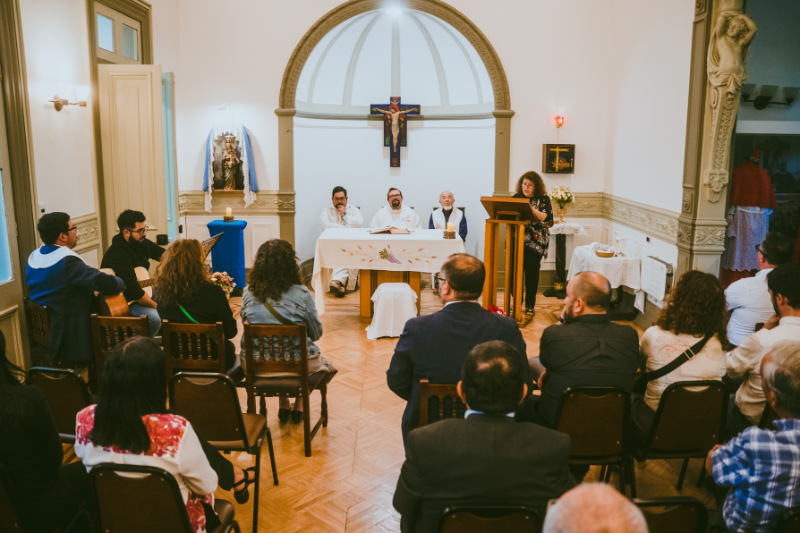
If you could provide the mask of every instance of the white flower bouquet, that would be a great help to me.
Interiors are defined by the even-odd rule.
[[[211,277],[211,283],[218,286],[222,288],[228,298],[229,298],[232,291],[236,286],[236,283],[234,282],[232,277],[227,274],[227,272],[214,272]]]
[[[574,196],[569,187],[557,186],[552,189],[549,193],[551,200],[558,204],[561,209],[570,204],[574,202]]]

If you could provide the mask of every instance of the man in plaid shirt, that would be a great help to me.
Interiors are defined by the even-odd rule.
[[[762,532],[772,531],[786,510],[800,503],[798,480],[800,472],[800,380],[800,341],[781,341],[762,359],[761,370],[766,401],[780,419],[774,422],[775,431],[749,427],[724,446],[716,446],[706,458],[706,469],[711,472],[717,485],[730,488],[722,508],[711,521],[709,531]]]

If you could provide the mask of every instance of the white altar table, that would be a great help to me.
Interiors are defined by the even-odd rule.
[[[404,273],[417,273],[415,291],[419,292],[419,273],[436,273],[451,254],[465,252],[464,242],[456,235],[456,239],[443,239],[443,230],[414,230],[408,235],[370,234],[368,228],[329,228],[317,239],[312,284],[314,288],[317,310],[320,315],[324,313],[324,296],[327,288],[323,286],[322,268],[355,268],[365,271]],[[368,280],[362,273],[360,282],[362,294],[362,308],[365,302],[370,305],[370,297],[380,283],[399,281],[393,276],[378,277],[370,275]],[[366,315],[362,309],[362,316],[370,316],[371,312]]]
[[[618,256],[609,258],[598,257],[590,245],[577,247],[574,249],[567,279],[571,280],[578,272],[590,271],[597,272],[605,276],[609,281],[612,288],[625,286],[633,290],[636,297],[635,306],[640,312],[644,312],[644,293],[641,289],[641,258],[625,252]]]

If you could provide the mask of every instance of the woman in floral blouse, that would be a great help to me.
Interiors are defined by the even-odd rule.
[[[531,223],[525,226],[524,270],[525,274],[525,298],[526,314],[533,317],[542,259],[547,257],[550,239],[549,228],[553,226],[553,216],[551,204],[544,182],[540,175],[533,171],[529,171],[522,175],[518,182],[514,198],[525,198],[529,200],[535,216]]]

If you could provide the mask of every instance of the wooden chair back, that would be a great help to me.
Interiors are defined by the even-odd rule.
[[[86,382],[72,370],[35,367],[28,373],[28,384],[35,386],[41,390],[47,401],[55,421],[62,442],[75,443],[76,414],[93,403]]]
[[[562,395],[556,418],[555,426],[557,431],[568,434],[571,438],[571,455],[585,458],[590,457],[612,456],[624,454],[625,448],[625,439],[628,429],[630,395],[621,387],[576,387],[567,389]]]
[[[707,528],[708,514],[705,505],[698,499],[691,497],[665,497],[650,499],[634,499],[633,503],[643,512],[650,533],[672,533],[676,532],[689,533],[705,533]]]
[[[16,510],[19,506],[19,500],[16,493],[4,468],[0,464],[0,531],[11,533],[24,533],[30,529],[23,526],[24,517],[18,516]]]
[[[189,420],[197,434],[208,442],[224,442],[243,441],[245,449],[255,443],[248,443],[247,435],[235,383],[226,375],[219,373],[179,373],[171,377],[169,384],[169,402],[171,411]]]
[[[686,381],[670,384],[663,393],[653,422],[646,449],[675,452],[682,451],[707,451],[720,442],[724,431],[728,397],[727,387],[720,381]]]
[[[98,390],[102,380],[104,365],[111,350],[119,343],[131,337],[138,336],[149,336],[148,320],[146,316],[136,317],[102,317],[92,314],[91,319],[95,364],[96,388],[93,384],[93,390]]]
[[[149,533],[174,532],[193,533],[186,507],[177,483],[171,474],[156,467],[103,463],[94,467],[90,473],[96,504],[96,510],[99,523],[95,524],[98,531],[112,531],[118,533],[139,533],[145,531]]]
[[[774,530],[774,533],[800,533],[800,506],[796,506],[785,511]]]
[[[510,533],[537,533],[540,528],[540,518],[535,510],[523,507],[483,506],[479,507],[459,507],[446,509],[439,520],[436,531],[440,533],[493,533],[497,532]]]
[[[168,379],[177,369],[186,370],[206,370],[225,374],[227,369],[225,358],[225,337],[222,322],[214,324],[193,324],[171,323],[167,320],[163,320],[161,329],[162,335],[162,343],[166,362]]]
[[[248,400],[248,412],[255,412],[255,383],[257,374],[267,374],[273,372],[289,372],[299,374],[301,389],[308,395],[308,367],[307,336],[305,324],[295,325],[257,325],[244,322],[246,388]],[[299,339],[300,360],[296,361],[293,356],[295,338]],[[259,341],[254,343],[254,336]]]
[[[428,380],[424,379],[420,381],[420,399],[419,428],[434,422],[447,418],[456,418],[463,417],[467,408],[458,395],[456,384],[432,384]]]
[[[761,429],[774,430],[775,428],[773,424],[774,421],[779,419],[779,417],[772,409],[768,403],[767,403],[760,419],[758,426]]]
[[[50,339],[51,310],[46,307],[40,305],[24,297],[24,306],[30,346],[31,351],[37,344],[47,347],[49,347]]]

